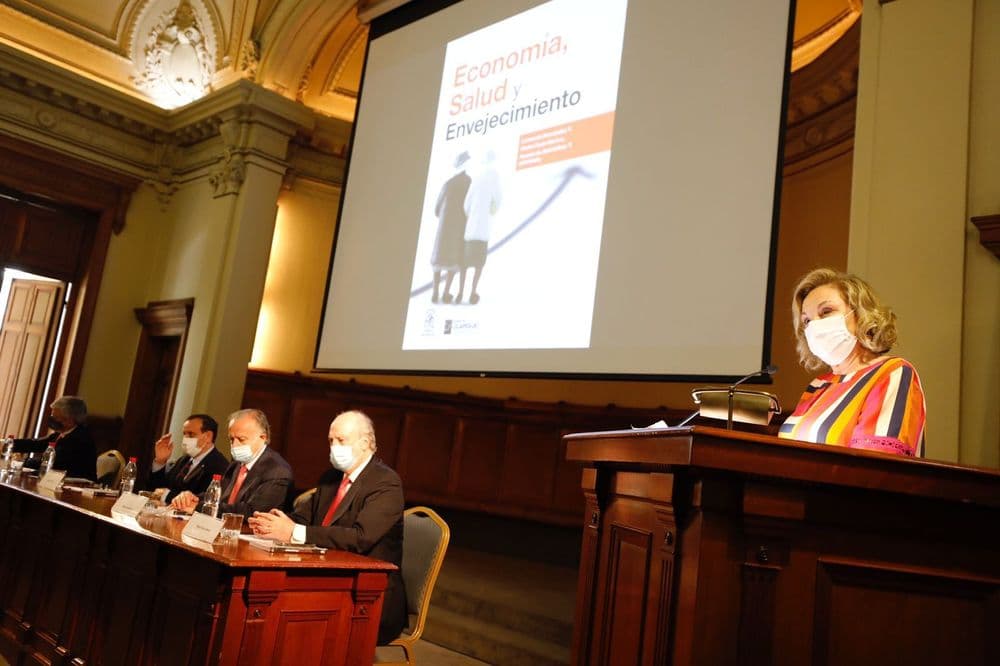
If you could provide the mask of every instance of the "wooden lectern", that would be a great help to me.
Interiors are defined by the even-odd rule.
[[[765,664],[855,666],[867,664],[944,665],[1000,665],[1000,472],[697,426],[688,428],[567,434],[567,459],[583,462],[584,526],[572,653],[572,664],[666,664],[681,665]]]

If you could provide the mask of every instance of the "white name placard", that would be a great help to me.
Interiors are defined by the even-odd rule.
[[[51,470],[43,475],[39,481],[37,487],[38,489],[52,492],[56,491],[62,482],[66,475],[66,471]]]
[[[130,518],[136,518],[146,505],[148,500],[144,497],[133,493],[122,493],[113,506],[111,510],[113,517],[118,516]]]
[[[206,514],[195,512],[191,517],[184,529],[181,535],[206,543],[211,544],[216,538],[221,530],[223,525],[223,521],[217,518],[213,518]]]

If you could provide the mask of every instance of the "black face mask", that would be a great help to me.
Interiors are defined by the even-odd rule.
[[[50,429],[61,432],[64,428],[63,424],[54,417],[50,415],[47,419],[47,423]]]

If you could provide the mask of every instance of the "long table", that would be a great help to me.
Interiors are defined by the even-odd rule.
[[[110,517],[113,499],[87,496],[68,490],[47,494],[36,489],[34,478],[19,475],[0,484],[0,654],[13,664],[261,664],[372,664],[384,592],[392,564],[345,552],[328,551],[324,554],[270,554],[239,540],[209,545],[181,540],[182,520],[142,514],[134,524]]]
[[[698,426],[672,429],[567,434],[567,458],[583,463],[582,485],[586,500],[572,659],[576,665],[659,664],[867,666],[889,664],[924,666],[1000,664],[1000,472]]]

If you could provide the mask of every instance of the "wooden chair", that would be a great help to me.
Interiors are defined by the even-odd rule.
[[[401,649],[406,661],[386,661],[377,653],[375,663],[414,666],[414,660],[412,652],[413,645],[418,641],[423,632],[434,586],[442,565],[450,538],[450,529],[441,517],[429,507],[412,507],[404,512],[404,536],[401,572],[406,590],[408,618],[408,628],[400,637],[390,643],[388,647]],[[379,651],[384,652],[387,648],[382,647]]]
[[[125,465],[125,460],[123,455],[116,449],[112,449],[102,454],[97,458],[96,467],[97,484],[113,488],[117,488],[119,483],[121,473]]]

